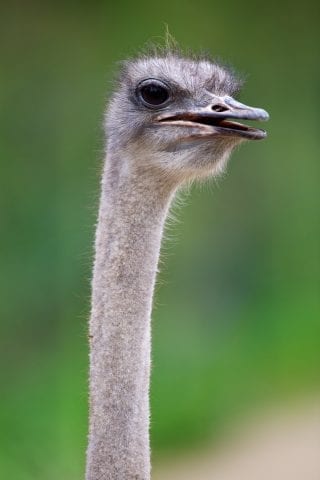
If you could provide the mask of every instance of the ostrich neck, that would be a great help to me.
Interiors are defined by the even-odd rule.
[[[153,172],[143,168],[141,172],[128,169],[129,161],[108,155],[103,176],[101,199],[95,246],[96,250],[92,290],[92,310],[90,324],[90,417],[86,480],[148,480],[150,476],[149,419],[150,337],[150,320],[153,292],[164,222],[174,189]]]

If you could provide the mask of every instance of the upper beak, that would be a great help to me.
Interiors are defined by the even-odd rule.
[[[180,111],[173,114],[166,113],[159,116],[158,121],[178,125],[188,126],[205,125],[207,129],[211,127],[211,133],[230,136],[238,136],[250,139],[261,139],[265,138],[267,134],[264,130],[255,128],[236,122],[227,119],[237,119],[248,120],[265,121],[269,119],[268,113],[264,110],[260,108],[252,107],[243,104],[229,96],[213,96],[212,101],[209,105],[202,107],[185,111]]]
[[[269,114],[263,109],[255,107],[251,107],[239,102],[231,97],[227,96],[222,98],[217,96],[217,105],[227,109],[220,112],[220,113],[225,114],[225,118],[234,118],[250,120],[266,121],[269,120]],[[210,106],[213,111],[216,109],[216,104]],[[217,110],[216,113],[219,113]]]

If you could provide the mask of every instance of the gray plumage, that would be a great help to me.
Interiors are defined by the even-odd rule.
[[[230,123],[229,119],[242,118],[267,119],[267,114],[263,110],[247,107],[237,102],[231,97],[239,86],[239,82],[232,72],[205,59],[185,58],[175,52],[152,57],[145,56],[124,64],[106,115],[107,149],[101,188],[101,199],[95,245],[95,259],[92,286],[92,307],[90,323],[90,417],[86,480],[150,480],[149,413],[150,341],[150,321],[153,293],[164,223],[171,202],[177,190],[183,183],[198,178],[217,175],[223,170],[234,147],[244,140],[265,137],[264,131]]]

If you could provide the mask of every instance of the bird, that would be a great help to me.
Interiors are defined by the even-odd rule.
[[[86,467],[86,480],[150,480],[151,474],[149,427],[150,412],[149,401],[152,304],[163,230],[170,206],[179,189],[187,183],[220,175],[224,171],[232,151],[243,141],[265,139],[266,131],[239,122],[243,120],[268,121],[268,113],[262,109],[245,105],[236,99],[243,82],[233,70],[202,55],[189,54],[176,50],[164,50],[141,54],[135,58],[122,62],[116,83],[105,114],[106,149],[101,185],[101,194],[95,240],[95,251],[92,282],[91,314],[89,324],[89,425]]]

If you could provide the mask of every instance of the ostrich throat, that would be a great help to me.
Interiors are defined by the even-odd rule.
[[[164,222],[174,190],[173,185],[149,168],[129,172],[123,166],[129,163],[109,154],[106,160],[102,183],[102,190],[96,238],[96,253],[93,280],[92,312],[90,326],[91,355],[90,360],[90,411],[91,421],[89,437],[87,480],[107,479],[146,480],[150,478],[149,425],[150,331],[152,300]]]

